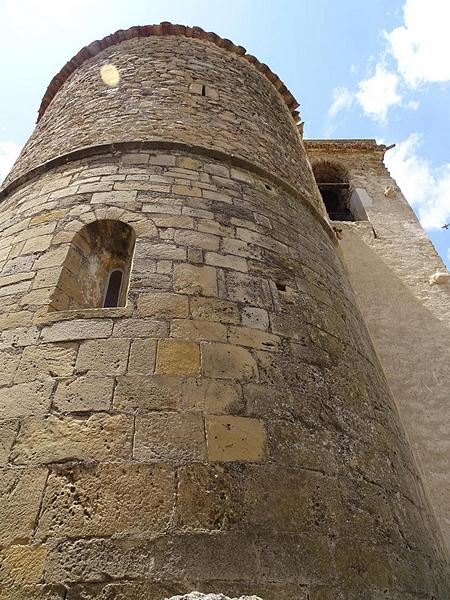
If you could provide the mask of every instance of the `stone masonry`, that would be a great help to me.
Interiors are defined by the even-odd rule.
[[[106,37],[60,85],[0,193],[0,365],[0,597],[9,600],[161,600],[196,590],[233,597],[255,595],[266,600],[446,599],[449,595],[446,560],[441,537],[387,383],[340,258],[291,108],[271,78],[213,34],[187,37],[165,26],[148,37],[123,32],[123,41]],[[84,286],[71,244],[87,224],[106,219],[131,226],[136,238],[125,307],[72,309],[52,302],[63,268],[72,276],[72,286]],[[121,79],[112,87],[100,78],[101,66],[113,64]]]

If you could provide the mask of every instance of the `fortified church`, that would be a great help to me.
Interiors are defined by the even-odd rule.
[[[382,160],[387,149],[373,140],[304,140],[296,101],[279,77],[242,47],[199,28],[163,23],[119,31],[82,49],[53,79],[43,97],[36,127],[0,190],[0,599],[13,600],[162,600],[197,590],[214,598],[249,596],[270,600],[445,600],[450,597],[446,544],[449,538],[448,430],[445,425],[450,385],[450,276]]]

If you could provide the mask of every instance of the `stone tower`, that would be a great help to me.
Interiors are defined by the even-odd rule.
[[[52,81],[44,97],[37,126],[2,188],[0,260],[1,274],[0,500],[1,598],[17,600],[161,599],[195,589],[232,595],[255,594],[266,600],[447,599],[445,556],[438,531],[389,390],[341,262],[336,236],[328,221],[297,125],[296,102],[277,76],[242,48],[201,29],[165,24],[122,30],[81,50]]]

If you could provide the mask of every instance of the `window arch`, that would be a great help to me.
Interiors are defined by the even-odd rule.
[[[312,165],[313,172],[330,220],[345,221],[354,221],[355,219],[350,207],[351,189],[347,170],[341,164],[325,160],[321,160]]]
[[[125,306],[132,258],[135,242],[135,232],[129,225],[121,221],[105,219],[92,222],[82,228],[73,238],[63,265],[57,286],[53,296],[50,308],[54,310],[105,308]]]

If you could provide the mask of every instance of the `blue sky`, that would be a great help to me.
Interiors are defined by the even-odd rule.
[[[450,222],[450,37],[447,31],[450,20],[450,0],[230,0],[226,2],[194,0],[156,2],[149,0],[0,0],[0,82],[0,179],[5,176],[18,152],[32,131],[41,98],[51,78],[81,47],[116,30],[138,24],[156,23],[164,20],[203,27],[244,46],[279,75],[299,101],[307,138],[374,138],[397,147],[385,156],[388,167],[417,213],[443,259],[450,267],[450,230],[441,229],[442,224]]]

